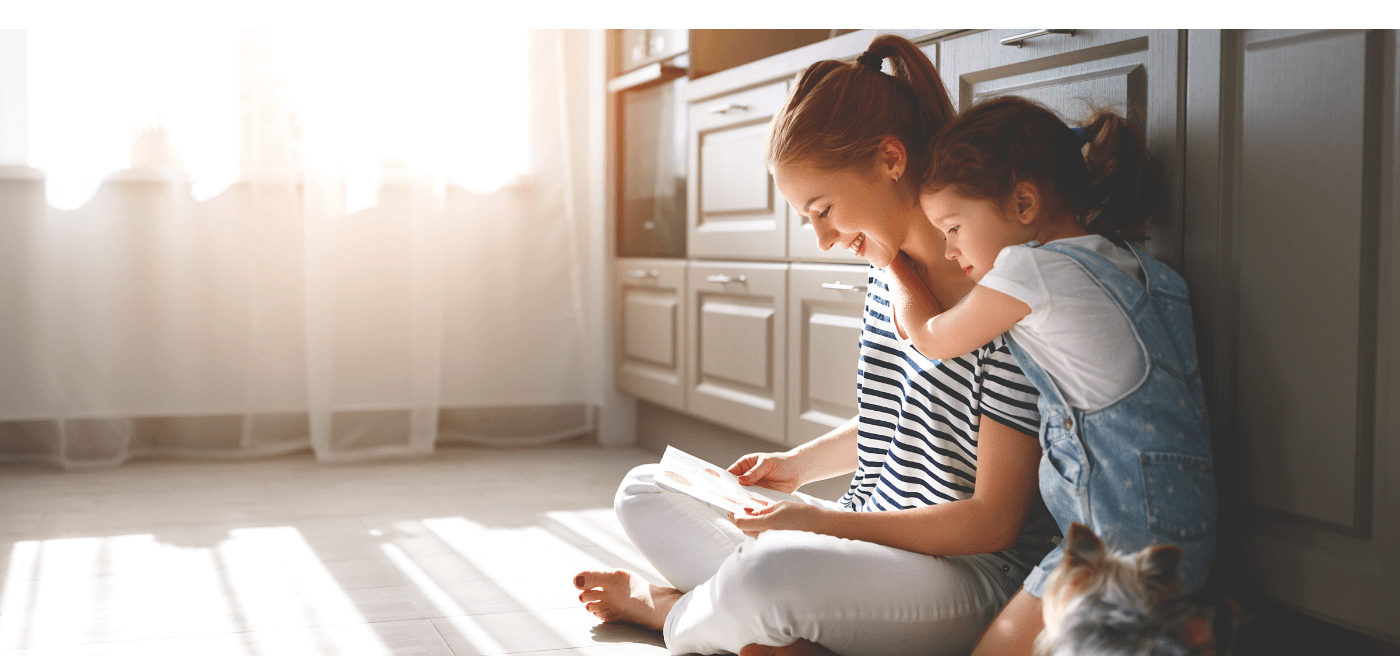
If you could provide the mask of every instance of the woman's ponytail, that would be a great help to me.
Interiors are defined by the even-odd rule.
[[[904,143],[908,161],[905,175],[917,181],[927,169],[927,145],[953,115],[952,106],[940,77],[927,55],[908,39],[893,35],[880,35],[856,61],[826,60],[810,65],[799,76],[782,110],[774,116],[768,135],[767,156],[769,168],[799,161],[828,171],[871,165],[883,139],[892,135]],[[881,62],[890,60],[892,74],[881,73]]]
[[[1087,230],[1120,242],[1145,240],[1147,227],[1163,213],[1166,195],[1160,169],[1146,148],[1145,141],[1135,125],[1119,115],[1099,109],[1079,134],[1044,106],[1021,97],[1008,95],[980,101],[950,123],[934,142],[929,173],[922,186],[926,193],[952,186],[968,197],[999,201],[1005,199],[1019,181],[1034,181],[1048,204],[1076,216]]]

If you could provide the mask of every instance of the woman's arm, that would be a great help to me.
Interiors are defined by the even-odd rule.
[[[743,485],[756,485],[788,493],[807,483],[853,472],[857,465],[856,438],[859,416],[857,415],[821,437],[783,453],[757,453],[744,456],[729,467]]]
[[[1007,294],[979,285],[950,309],[943,311],[933,295],[901,253],[888,266],[898,284],[891,284],[890,292],[896,328],[926,357],[932,359],[952,358],[966,354],[987,343],[1030,313],[1030,306]]]
[[[952,555],[986,553],[1004,550],[1014,545],[1035,498],[1039,493],[1037,472],[1040,455],[1039,441],[984,415],[978,433],[978,464],[976,484],[972,498],[909,510],[859,513],[831,510],[798,503],[784,502],[750,516],[734,515],[735,526],[750,534],[779,529],[805,530],[845,538],[866,541],[929,555]]]

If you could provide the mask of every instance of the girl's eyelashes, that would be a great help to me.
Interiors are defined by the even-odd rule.
[[[818,216],[818,218],[822,219],[826,219],[831,209],[831,206],[827,206],[826,208],[822,210]]]
[[[951,234],[957,232],[957,231],[960,226],[956,225],[953,225],[948,228],[946,232],[948,233],[946,234]]]

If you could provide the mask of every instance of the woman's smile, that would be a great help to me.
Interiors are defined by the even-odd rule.
[[[861,257],[864,251],[865,233],[859,233],[856,238],[849,243],[846,248],[854,253],[857,257]]]

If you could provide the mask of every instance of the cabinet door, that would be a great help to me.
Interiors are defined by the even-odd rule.
[[[1180,178],[1180,105],[1184,100],[1180,45],[1184,32],[1176,30],[1073,30],[1073,34],[1047,34],[1022,41],[1020,46],[1001,44],[1001,39],[1027,33],[1023,30],[991,30],[953,39],[939,44],[940,72],[959,112],[969,107],[977,99],[1011,93],[1039,101],[1072,122],[1087,118],[1095,105],[1124,112],[1143,127],[1150,152],[1160,161],[1166,178],[1169,202],[1165,217],[1150,234],[1147,248],[1153,255],[1179,270],[1181,265]]]
[[[1187,106],[1185,274],[1190,284],[1221,482],[1222,574],[1245,568],[1270,596],[1295,608],[1400,644],[1400,484],[1400,223],[1396,219],[1398,172],[1396,33],[1381,30],[1269,31],[1192,31],[1189,40],[1190,92]]]
[[[785,99],[788,82],[777,83],[692,104],[690,114],[687,241],[689,257],[782,258],[786,256],[788,205],[778,193],[766,166],[764,146],[769,121]]]
[[[616,262],[616,281],[620,318],[618,358],[615,382],[619,390],[673,409],[684,410],[685,342],[686,311],[685,298],[687,263],[683,260],[649,259],[621,259]]]
[[[688,274],[689,348],[689,375],[686,400],[688,412],[705,420],[776,442],[784,440],[785,408],[786,264],[691,261]]]
[[[802,444],[828,432],[857,414],[856,390],[860,340],[863,327],[863,312],[867,281],[870,270],[868,266],[793,264],[788,275],[789,336],[787,444]]]

